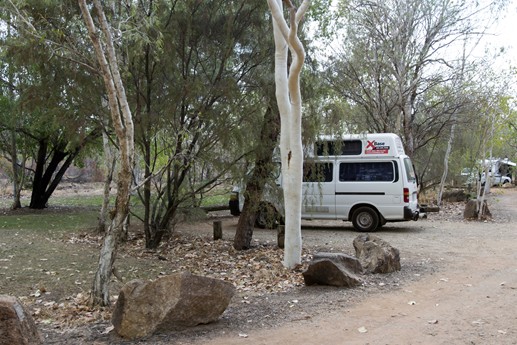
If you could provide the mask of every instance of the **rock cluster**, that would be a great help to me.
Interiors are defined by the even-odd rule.
[[[327,285],[343,287],[352,287],[358,285],[362,282],[360,276],[365,271],[369,273],[390,273],[401,269],[399,250],[393,247],[388,243],[377,236],[366,234],[362,234],[354,239],[353,243],[356,253],[356,257],[340,253],[316,253],[308,267],[303,273],[304,280],[306,285]]]

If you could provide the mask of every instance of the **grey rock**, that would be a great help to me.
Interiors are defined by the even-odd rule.
[[[134,339],[150,335],[158,331],[174,331],[202,324],[206,324],[218,320],[229,304],[231,299],[235,292],[235,288],[231,283],[216,279],[194,275],[184,272],[163,277],[151,282],[145,282],[141,280],[135,280],[128,282],[121,290],[112,317],[112,323],[117,334],[125,338]]]
[[[350,287],[357,286],[363,282],[359,276],[364,271],[360,263],[356,258],[346,254],[336,253],[319,253],[315,254],[306,271],[302,272],[306,286],[307,285],[328,285],[342,287]]]
[[[400,258],[400,254],[399,250],[393,247],[387,242],[377,236],[366,234],[362,234],[354,239],[353,244],[356,252],[356,256],[365,270],[370,273],[388,273],[400,270],[401,269]]]

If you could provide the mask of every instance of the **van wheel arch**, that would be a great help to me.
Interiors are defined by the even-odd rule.
[[[352,222],[354,227],[357,231],[363,232],[367,232],[374,231],[381,226],[385,224],[385,221],[376,208],[370,205],[361,204],[363,205],[358,205],[351,209],[349,218]]]
[[[264,229],[274,229],[278,226],[279,220],[279,213],[276,209],[274,205],[268,202],[260,202],[256,215],[255,224],[256,227]]]

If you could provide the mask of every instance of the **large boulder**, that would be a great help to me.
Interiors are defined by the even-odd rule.
[[[478,213],[479,213],[477,209],[478,205],[478,201],[479,200],[475,199],[474,200],[470,200],[466,203],[465,208],[463,215],[465,219],[469,220],[478,219]],[[482,220],[488,219],[492,217],[492,216],[489,210],[487,201],[485,199],[483,203],[484,210],[484,214],[482,218]]]
[[[112,317],[112,322],[116,333],[125,338],[134,339],[150,335],[157,331],[167,331],[180,330],[184,328],[212,322],[218,320],[227,307],[236,289],[231,283],[216,279],[194,275],[184,272],[163,277],[151,282],[145,282],[141,280],[135,280],[128,282],[121,290]]]
[[[356,252],[356,256],[365,270],[370,273],[388,273],[400,270],[401,268],[399,250],[393,247],[387,242],[377,236],[366,234],[362,234],[354,239],[353,244]]]
[[[3,295],[0,295],[0,345],[34,345],[41,344],[42,341],[34,321],[31,315],[19,299],[15,297]]]
[[[318,253],[315,254],[306,271],[302,272],[306,286],[307,285],[328,285],[342,287],[351,287],[359,285],[362,281],[359,275],[362,274],[363,270],[360,263],[356,258],[346,254],[336,253]]]
[[[470,200],[466,203],[463,215],[465,219],[473,219],[477,218],[477,213],[478,215],[477,208],[477,200]]]

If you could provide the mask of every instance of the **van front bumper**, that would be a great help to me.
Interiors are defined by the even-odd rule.
[[[232,192],[230,196],[229,205],[229,207],[231,215],[235,216],[239,216],[241,212],[240,213],[239,200],[239,193],[237,192]]]
[[[413,210],[407,206],[405,206],[404,209],[404,219],[406,220],[410,220],[417,221],[419,217],[419,211],[417,210]]]

